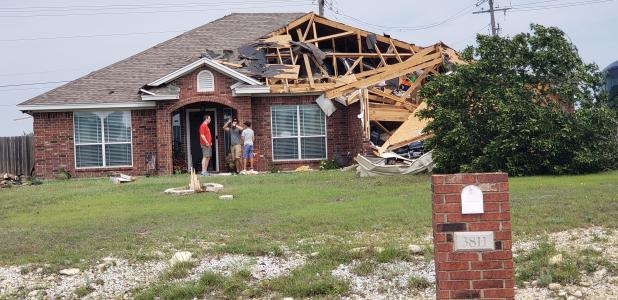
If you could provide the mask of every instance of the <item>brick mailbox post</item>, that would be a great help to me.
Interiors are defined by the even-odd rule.
[[[514,274],[511,247],[512,243],[510,213],[508,175],[504,173],[470,173],[466,174],[432,175],[432,192],[434,253],[436,270],[436,285],[437,299],[514,299]]]

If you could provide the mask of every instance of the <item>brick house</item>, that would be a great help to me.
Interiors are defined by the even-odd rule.
[[[281,31],[292,26],[304,26],[314,18],[313,13],[238,13],[229,15],[175,37],[158,45],[24,102],[17,107],[34,118],[35,170],[37,176],[49,178],[61,167],[76,177],[104,176],[116,172],[134,175],[155,174],[165,175],[200,167],[201,154],[197,129],[205,114],[212,115],[211,130],[215,147],[209,170],[213,172],[227,172],[226,154],[229,148],[229,138],[222,129],[224,123],[233,116],[242,121],[252,120],[256,138],[257,170],[266,171],[274,164],[284,171],[303,165],[318,166],[321,159],[337,159],[348,162],[366,146],[367,137],[363,135],[363,125],[359,118],[361,107],[358,102],[345,108],[335,101],[336,111],[327,117],[315,100],[322,92],[302,91],[272,92],[267,80],[246,74],[230,66],[239,64],[236,53],[239,48],[277,30]],[[230,60],[223,62],[204,55],[207,51],[224,52],[230,50],[234,52]],[[361,39],[365,40],[370,34],[358,29],[358,52],[362,52]],[[318,30],[323,31],[329,29],[320,24]],[[341,67],[333,56],[335,68]],[[387,38],[378,35],[378,43]],[[388,57],[395,59],[391,52]]]

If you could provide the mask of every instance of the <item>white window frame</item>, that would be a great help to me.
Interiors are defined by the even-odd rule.
[[[131,111],[75,111],[73,112],[74,152],[74,163],[75,169],[81,170],[84,169],[110,169],[125,168],[129,168],[133,167],[133,147],[132,130],[133,132],[132,123],[132,115]],[[101,124],[101,143],[77,143],[77,137],[76,139],[77,131],[75,125],[76,124],[75,119],[76,114],[80,112],[100,113],[104,112],[108,113],[119,112],[127,112],[129,116],[129,121],[131,125],[130,136],[130,142],[105,142],[105,131],[104,118],[99,117]],[[87,146],[90,145],[102,145],[102,166],[98,166],[80,167],[77,166],[77,146]],[[131,150],[130,152],[131,156],[131,164],[127,165],[107,166],[106,159],[106,145],[114,145],[117,144],[131,144]]]
[[[300,107],[303,106],[314,105],[312,104],[305,105],[277,105],[280,106],[296,106],[296,112],[297,132],[295,136],[285,137],[275,137],[274,134],[273,111],[274,106],[271,106],[270,110],[271,128],[271,153],[272,161],[277,162],[287,162],[310,161],[320,161],[328,158],[328,140],[327,119],[326,115],[322,113],[324,117],[324,135],[316,135],[302,136],[301,133],[300,111]],[[274,148],[274,139],[290,139],[295,137],[297,138],[298,155],[296,159],[275,159]],[[325,157],[320,158],[302,159],[302,138],[315,138],[318,137],[323,137],[325,141]]]
[[[197,92],[214,92],[215,90],[215,80],[214,75],[211,71],[207,70],[203,70],[199,72],[196,79],[197,81]],[[208,89],[200,86],[200,77],[205,73],[209,74],[212,82],[212,88]]]

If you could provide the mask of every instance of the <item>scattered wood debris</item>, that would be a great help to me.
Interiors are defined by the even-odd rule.
[[[110,179],[114,184],[119,184],[124,183],[131,182],[135,181],[135,177],[123,174],[117,174],[119,175],[111,176]]]
[[[0,188],[10,187],[13,186],[25,184],[28,180],[26,176],[22,175],[15,175],[7,173],[4,173],[0,179]]]

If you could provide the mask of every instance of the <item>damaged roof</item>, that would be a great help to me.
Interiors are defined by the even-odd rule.
[[[136,102],[140,101],[138,92],[141,87],[197,60],[208,50],[219,52],[229,49],[237,49],[243,45],[254,41],[274,31],[307,14],[308,13],[233,13],[180,35],[155,46],[135,55],[89,74],[24,102],[19,105],[80,104],[117,103]],[[231,57],[238,57],[237,52]]]

